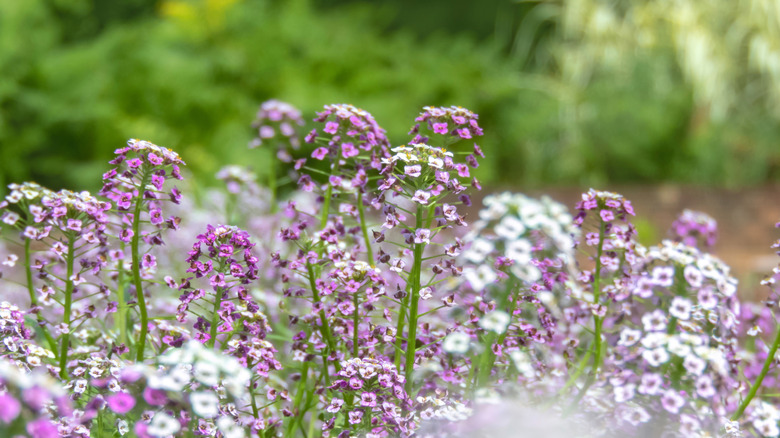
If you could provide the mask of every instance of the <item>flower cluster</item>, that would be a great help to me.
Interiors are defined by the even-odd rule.
[[[705,213],[686,209],[680,215],[673,223],[671,230],[675,240],[690,246],[697,246],[700,244],[706,247],[713,247],[717,239],[717,222],[710,216]]]
[[[17,436],[22,433],[34,438],[82,437],[89,436],[89,428],[81,422],[88,423],[89,418],[82,418],[83,412],[74,412],[71,403],[62,387],[44,372],[26,373],[4,359],[0,359],[0,397],[0,431],[5,436]]]
[[[301,112],[291,104],[273,99],[262,103],[256,115],[256,119],[252,124],[253,128],[257,130],[257,137],[250,142],[249,147],[256,148],[268,143],[275,143],[277,147],[277,158],[283,162],[292,162],[292,157],[287,146],[297,150],[300,146],[300,140],[295,126],[302,126],[304,122],[301,116]]]
[[[338,396],[331,398],[329,404],[325,409],[328,413],[335,414],[342,413],[347,425],[342,429],[367,432],[370,436],[377,437],[390,433],[408,436],[413,432],[410,427],[411,419],[404,416],[403,411],[411,406],[411,401],[404,389],[405,378],[398,374],[394,365],[384,361],[366,358],[355,358],[343,362],[335,380],[330,387]],[[323,424],[323,431],[329,431],[336,427],[336,415]]]
[[[193,288],[190,281],[194,278],[204,278],[208,280],[213,298],[213,311],[208,320],[200,314],[194,328],[198,331],[195,338],[203,343],[209,342],[212,347],[216,341],[217,334],[226,334],[242,327],[254,335],[264,337],[267,326],[266,321],[258,316],[259,307],[253,300],[244,286],[258,278],[257,257],[251,252],[254,245],[250,240],[248,233],[235,227],[220,225],[216,226],[208,225],[207,232],[198,236],[186,261],[191,265],[187,271],[195,275],[182,280],[178,288],[182,292],[176,318],[181,322],[186,321],[191,302],[205,298],[207,294],[206,290]],[[239,306],[233,303],[230,293],[234,293],[239,302]],[[242,310],[250,317],[242,316]]]

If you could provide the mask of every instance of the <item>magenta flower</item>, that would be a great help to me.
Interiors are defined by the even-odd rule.
[[[446,134],[448,133],[448,129],[447,124],[446,122],[442,123],[433,123],[433,131],[438,134]]]
[[[136,403],[135,398],[131,395],[125,392],[120,392],[109,396],[106,400],[109,408],[114,412],[118,414],[123,415],[127,413],[132,410]]]
[[[46,419],[38,419],[27,424],[26,429],[31,438],[58,438],[59,436],[58,428],[52,423]]]
[[[168,399],[164,391],[157,389],[146,387],[143,392],[143,397],[146,402],[150,405],[155,406],[161,406],[167,403]]]
[[[22,398],[25,403],[33,409],[40,412],[51,399],[51,394],[45,389],[38,386],[33,386],[33,387],[25,389],[22,394]],[[4,402],[0,402],[1,405]]]
[[[21,405],[18,400],[14,397],[8,394],[2,394],[0,397],[0,420],[4,423],[8,424],[17,418],[21,410]]]

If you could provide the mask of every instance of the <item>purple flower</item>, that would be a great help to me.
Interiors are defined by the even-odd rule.
[[[17,418],[21,410],[21,405],[17,399],[9,394],[0,394],[0,420],[4,423],[8,424]]]
[[[415,178],[420,176],[422,168],[421,165],[408,165],[404,167],[404,173],[407,175]]]
[[[151,223],[157,225],[161,224],[164,220],[161,209],[152,209],[150,212],[150,219]]]
[[[361,406],[366,407],[375,407],[377,404],[377,397],[376,393],[372,392],[364,392],[361,396]]]
[[[417,190],[412,198],[412,200],[418,203],[423,205],[427,205],[431,197],[431,193],[426,191],[421,190]]]
[[[154,406],[162,406],[164,405],[169,401],[164,391],[157,389],[146,387],[143,392],[143,397],[147,404]]]
[[[163,158],[159,156],[152,152],[150,152],[147,156],[148,161],[152,164],[156,166],[161,166],[164,162]]]
[[[33,386],[33,387],[25,389],[22,394],[22,398],[25,403],[33,409],[40,412],[51,399],[51,394],[45,389],[38,386]]]
[[[336,134],[338,130],[339,126],[338,122],[328,121],[325,126],[326,127],[322,130],[325,132],[331,134]]]
[[[58,438],[59,436],[58,428],[52,423],[46,419],[38,419],[27,424],[26,429],[31,438]]]
[[[358,424],[362,421],[363,415],[364,415],[362,411],[358,410],[354,410],[350,412],[349,413],[349,423],[352,424]]]
[[[442,123],[433,123],[433,131],[438,134],[446,134],[448,133],[448,129],[447,124],[446,122]]]
[[[109,408],[114,412],[118,414],[123,415],[127,413],[132,410],[136,403],[136,401],[134,397],[128,393],[124,392],[118,392],[118,393],[110,395],[106,400]]]
[[[342,156],[345,158],[350,158],[358,155],[359,154],[359,150],[352,144],[354,143],[344,143],[341,145],[342,149]]]
[[[327,148],[322,147],[318,147],[313,151],[311,156],[316,159],[318,160],[322,160],[327,156],[328,152]]]

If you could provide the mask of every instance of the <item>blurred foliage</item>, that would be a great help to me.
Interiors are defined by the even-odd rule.
[[[310,116],[326,103],[349,102],[372,112],[397,143],[405,141],[413,118],[424,105],[460,105],[478,112],[487,136],[480,140],[488,156],[477,175],[486,182],[529,186],[669,181],[726,185],[757,184],[780,178],[780,148],[776,147],[780,66],[776,49],[777,13],[761,13],[770,0],[729,2],[647,0],[622,4],[603,0],[564,0],[532,2],[376,0],[369,3],[345,0],[130,0],[107,2],[96,0],[10,0],[0,4],[0,183],[34,179],[53,188],[95,189],[114,149],[133,136],[178,150],[201,180],[208,181],[221,164],[249,164],[262,174],[271,155],[247,150],[254,113],[261,102],[273,97],[295,104]],[[681,15],[669,12],[679,3]]]

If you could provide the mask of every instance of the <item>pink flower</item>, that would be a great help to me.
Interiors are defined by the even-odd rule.
[[[323,160],[328,153],[327,149],[323,147],[318,147],[320,148],[315,149],[312,154],[312,157],[319,160]]]
[[[329,121],[328,123],[327,121],[325,128],[324,127],[324,132],[331,134],[336,134],[337,130],[338,130],[339,124],[336,122]]]
[[[150,152],[147,156],[148,159],[151,164],[158,166],[163,164],[163,158],[158,156],[155,154]]]
[[[21,405],[18,400],[14,397],[7,394],[2,394],[0,397],[0,421],[6,424],[10,423],[17,418],[21,410]]]
[[[445,123],[433,123],[433,129],[435,133],[440,134],[448,134],[448,129],[446,121]]]
[[[125,392],[120,392],[115,394],[110,395],[106,400],[109,408],[114,412],[118,414],[123,415],[127,413],[132,410],[136,403],[135,398],[131,395]]]
[[[143,392],[143,397],[146,402],[150,405],[155,406],[161,406],[167,403],[168,399],[164,391],[157,389],[146,387]]]
[[[26,429],[31,438],[58,438],[59,436],[58,428],[54,424],[49,421],[45,419],[38,419],[27,424]]]

